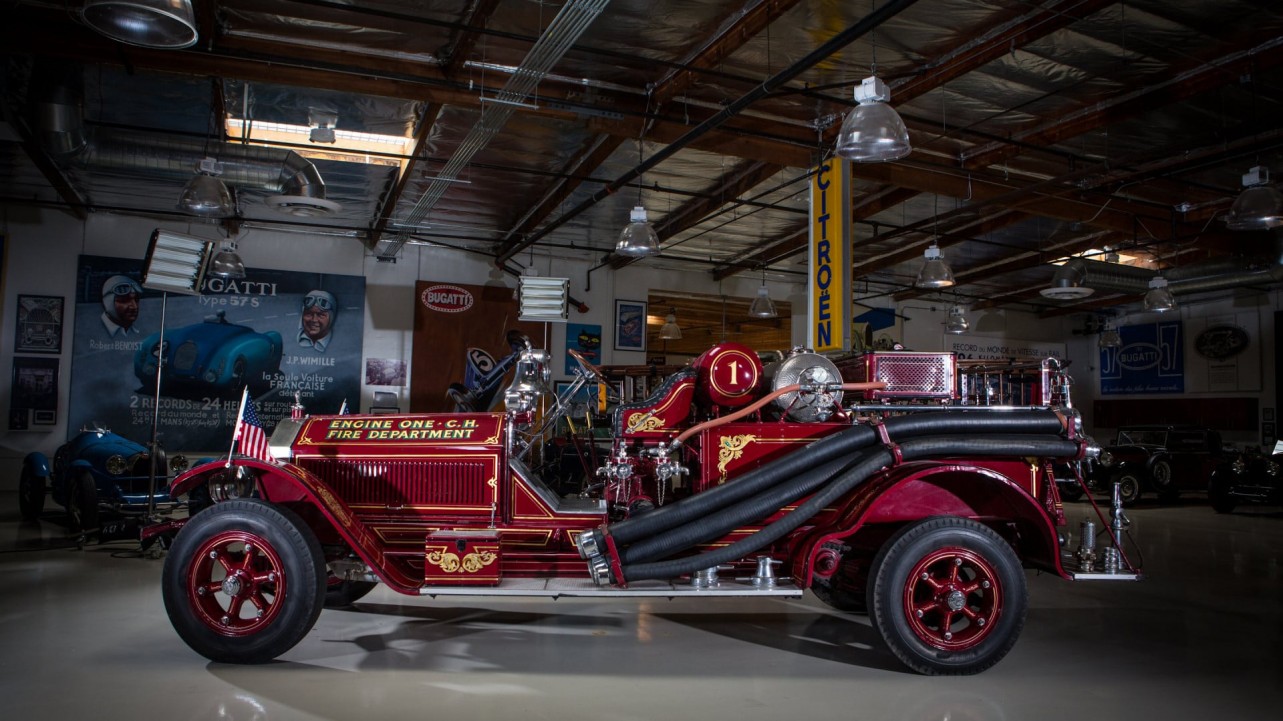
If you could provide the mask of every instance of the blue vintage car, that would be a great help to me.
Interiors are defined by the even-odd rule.
[[[210,396],[236,397],[247,384],[253,394],[270,389],[271,378],[279,372],[283,348],[282,335],[275,331],[259,333],[247,326],[226,322],[223,312],[206,318],[203,322],[165,332],[164,349],[160,349],[160,334],[152,334],[144,340],[134,357],[134,373],[147,389],[155,388],[157,360],[163,353],[165,364],[161,385],[161,394],[183,398],[198,398]]]
[[[103,513],[138,515],[147,512],[151,498],[151,456],[146,447],[100,427],[85,428],[56,451],[52,463],[44,453],[34,452],[24,457],[19,486],[19,503],[21,515],[26,520],[38,520],[44,508],[46,495],[65,508],[73,530],[93,530],[99,526]],[[168,494],[170,479],[187,468],[187,460],[181,455],[167,456],[161,448],[156,459],[156,484],[154,502],[159,507],[174,505]]]

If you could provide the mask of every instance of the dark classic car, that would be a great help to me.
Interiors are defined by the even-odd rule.
[[[35,451],[24,458],[19,487],[19,503],[21,515],[26,520],[37,520],[43,511],[47,491],[54,501],[66,508],[68,519],[73,530],[92,530],[98,527],[104,512],[116,514],[141,514],[147,512],[151,499],[151,457],[147,447],[99,427],[84,429],[56,450],[52,464],[45,454]],[[167,457],[162,448],[156,460],[157,479],[154,500],[156,505],[173,506],[168,491],[170,477],[188,468],[187,460],[181,455]]]
[[[221,311],[202,322],[166,332],[162,350],[159,334],[152,334],[144,340],[134,357],[134,373],[146,388],[155,388],[157,360],[163,353],[165,361],[161,392],[166,395],[185,398],[197,398],[211,394],[223,397],[236,397],[246,384],[254,395],[270,388],[271,378],[278,373],[283,351],[282,335],[275,331],[259,333],[247,326],[229,323]]]
[[[1225,456],[1219,431],[1201,427],[1164,425],[1139,425],[1120,428],[1114,444],[1105,448],[1098,459],[1092,474],[1093,486],[1102,491],[1108,491],[1115,482],[1119,483],[1123,505],[1132,505],[1146,492],[1157,494],[1163,500],[1172,500],[1184,491],[1206,491],[1209,477]]]
[[[1267,455],[1253,448],[1239,453],[1227,455],[1213,473],[1208,485],[1209,500],[1216,513],[1230,513],[1239,503],[1283,504],[1283,477],[1279,474],[1283,464],[1283,453]]]

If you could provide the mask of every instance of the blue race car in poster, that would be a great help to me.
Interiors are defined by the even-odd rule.
[[[44,453],[31,452],[24,458],[19,485],[19,505],[22,519],[37,520],[43,511],[47,494],[66,509],[68,520],[73,530],[91,531],[99,527],[102,514],[137,515],[146,513],[153,498],[156,507],[173,506],[168,490],[171,478],[188,467],[187,459],[180,455],[167,456],[160,448],[155,465],[156,480],[154,497],[151,486],[152,460],[147,447],[99,427],[85,428],[56,450],[52,463]]]
[[[218,397],[233,398],[239,396],[242,387],[248,385],[253,395],[270,389],[272,377],[279,373],[283,349],[282,335],[275,331],[259,333],[247,326],[229,323],[221,312],[214,316],[209,316],[202,322],[166,332],[162,349],[159,334],[151,334],[143,342],[134,357],[134,372],[146,390],[155,388],[157,359],[163,356],[165,361],[161,381],[161,393],[168,396],[186,398]]]

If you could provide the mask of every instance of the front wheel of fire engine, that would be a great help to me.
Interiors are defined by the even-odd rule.
[[[872,565],[868,604],[873,622],[891,651],[910,669],[926,675],[964,675],[982,672],[1002,659],[1014,645],[1024,625],[1028,602],[1024,572],[1012,548],[990,528],[970,520],[953,517],[935,517],[911,524],[892,536],[879,552]]]
[[[294,512],[256,499],[241,499],[219,503],[193,517],[177,536],[167,556],[162,575],[162,592],[166,611],[177,633],[192,649],[211,660],[230,663],[260,663],[269,661],[293,648],[314,625],[324,604],[327,572],[322,549],[314,534]]]

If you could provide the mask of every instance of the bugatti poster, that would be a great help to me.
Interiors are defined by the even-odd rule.
[[[296,395],[310,412],[336,413],[344,399],[359,399],[364,312],[364,277],[249,268],[244,279],[207,278],[200,296],[168,295],[141,288],[141,261],[97,256],[80,256],[74,312],[76,340],[72,359],[69,434],[95,422],[133,440],[149,440],[155,419],[165,448],[172,450],[218,452],[228,446],[242,387],[248,387],[269,432],[289,411]]]

